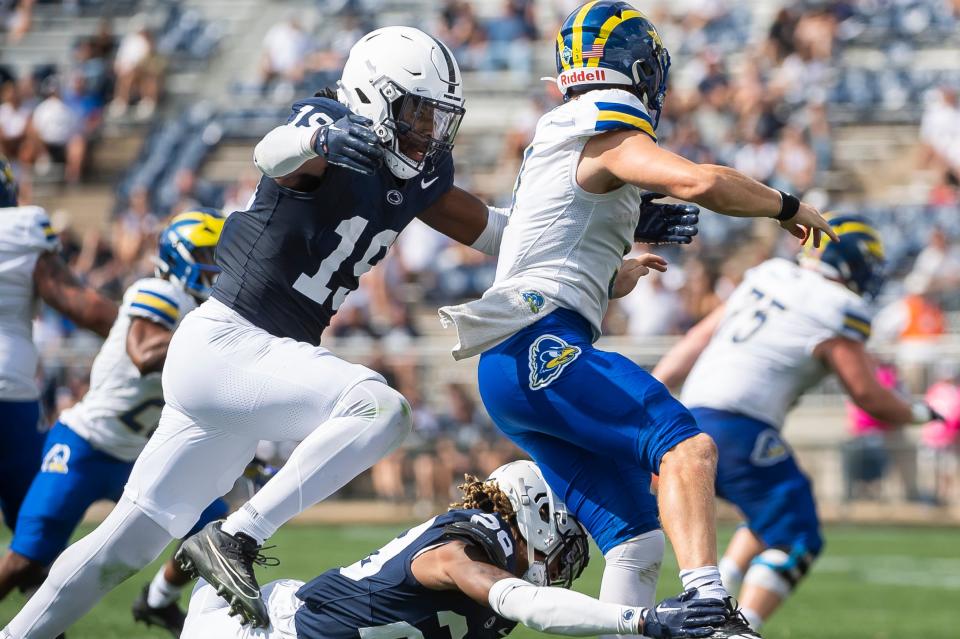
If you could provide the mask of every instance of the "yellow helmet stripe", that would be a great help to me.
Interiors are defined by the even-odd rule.
[[[871,226],[861,222],[852,221],[843,223],[837,226],[833,227],[838,236],[849,233],[861,233],[869,235],[872,238],[877,241],[881,241],[881,238],[877,230]]]
[[[606,40],[608,39],[613,30],[623,22],[635,18],[643,18],[645,17],[640,11],[632,10],[623,11],[621,16],[612,16],[602,25],[595,41],[593,45],[605,45]],[[601,58],[592,58],[587,61],[587,67],[598,67]]]
[[[562,32],[558,32],[557,39],[557,49],[559,58],[562,66],[564,70],[571,70],[571,65],[564,59],[563,52],[565,47]]]
[[[594,5],[598,2],[594,0],[584,5],[579,11],[574,22],[572,34],[572,67],[580,67],[583,65],[583,24],[586,16]]]

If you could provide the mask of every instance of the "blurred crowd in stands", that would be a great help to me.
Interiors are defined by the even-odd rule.
[[[897,342],[900,381],[915,393],[936,380],[948,384],[956,373],[929,374],[937,338],[958,328],[950,323],[960,310],[960,100],[960,73],[912,69],[909,61],[922,46],[947,43],[957,56],[960,0],[843,0],[785,3],[764,28],[749,4],[725,0],[676,0],[653,3],[649,13],[674,57],[667,103],[658,131],[661,144],[693,160],[727,164],[777,188],[803,195],[823,208],[832,204],[821,184],[834,165],[836,121],[902,116],[920,125],[921,168],[938,176],[927,200],[912,207],[864,206],[856,210],[875,219],[887,236],[893,276],[874,330],[881,340]],[[169,214],[200,205],[242,210],[260,178],[252,166],[226,182],[205,179],[202,166],[223,139],[239,139],[277,124],[293,98],[334,82],[353,42],[374,27],[380,0],[337,0],[291,10],[265,32],[256,71],[234,79],[235,96],[255,96],[257,109],[212,110],[201,105],[184,105],[160,119],[164,83],[173,55],[209,55],[221,34],[173,1],[163,20],[129,19],[119,35],[105,18],[96,33],[74,43],[69,65],[18,75],[0,65],[0,144],[5,155],[16,160],[29,197],[29,175],[60,163],[67,182],[84,180],[84,164],[104,122],[123,121],[146,130],[144,149],[117,188],[117,205],[108,230],[74,230],[67,212],[54,213],[69,264],[86,280],[118,297],[133,279],[151,273],[156,234]],[[362,279],[360,289],[348,297],[328,330],[329,344],[367,349],[366,363],[380,372],[412,402],[416,421],[415,436],[368,475],[370,490],[385,498],[446,501],[452,475],[487,472],[517,453],[496,433],[468,385],[430,378],[416,354],[416,337],[437,332],[436,306],[480,295],[493,280],[496,262],[415,222],[400,237],[385,260]],[[469,82],[488,87],[519,85],[522,108],[513,109],[495,135],[461,133],[455,156],[468,168],[458,173],[458,183],[499,205],[508,203],[510,185],[541,113],[560,102],[553,84],[538,82],[543,60],[550,60],[556,28],[579,0],[505,0],[488,6],[468,0],[442,0],[432,18],[419,24],[450,44]],[[747,269],[774,255],[789,255],[796,247],[772,225],[703,215],[699,240],[683,250],[664,249],[671,270],[643,278],[634,293],[610,305],[605,334],[647,338],[682,334],[725,300]],[[51,418],[85,391],[89,360],[64,358],[62,345],[96,347],[48,309],[37,332],[47,359],[47,404]],[[853,415],[847,477],[850,496],[870,495],[871,472],[885,475],[889,465],[873,453],[896,448],[882,428]],[[30,29],[32,1],[0,2],[0,22],[6,24],[8,43],[22,40]],[[937,469],[955,462],[960,427],[923,436]],[[858,44],[879,49],[890,63],[879,70],[844,63],[844,50]],[[495,188],[474,168],[491,146]],[[907,496],[936,498],[936,489],[909,488]]]

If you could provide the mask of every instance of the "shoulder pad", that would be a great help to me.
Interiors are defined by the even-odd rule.
[[[509,563],[504,549],[497,539],[495,531],[470,521],[457,521],[446,525],[443,529],[444,537],[450,539],[459,539],[478,547],[484,552],[494,565],[505,570],[509,570]]]
[[[635,130],[643,132],[653,140],[657,140],[653,127],[653,120],[639,99],[627,91],[613,89],[607,90],[591,91],[584,95],[581,100],[589,99],[593,109],[593,127],[596,132],[603,132],[615,130]]]
[[[842,310],[841,325],[839,329],[839,334],[845,337],[858,341],[865,342],[869,339],[872,329],[872,315],[869,309],[866,305],[848,304]]]
[[[315,127],[331,123],[350,113],[348,108],[335,100],[321,97],[314,97],[296,101],[291,108],[291,113],[286,123],[297,127]]]
[[[49,217],[43,208],[31,205],[11,208],[4,212],[4,216],[10,216],[11,225],[3,231],[8,235],[4,239],[25,249],[41,252],[56,251],[59,247],[59,239],[52,227]]]
[[[138,281],[131,286],[124,295],[124,304],[126,313],[131,316],[145,318],[171,330],[176,326],[181,316],[190,310],[186,305],[180,290],[171,282],[157,278],[146,278]]]

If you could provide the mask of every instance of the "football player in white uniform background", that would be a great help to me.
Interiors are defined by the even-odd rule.
[[[39,390],[36,382],[38,355],[33,339],[33,320],[40,299],[80,326],[106,337],[117,314],[117,308],[114,303],[81,284],[69,270],[59,254],[59,243],[46,212],[38,206],[18,206],[16,182],[10,163],[0,155],[0,505],[5,525],[14,530],[23,499],[40,465],[45,434],[41,429]]]
[[[659,363],[652,374],[673,389],[684,382],[681,401],[691,409],[701,429],[714,438],[719,451],[717,494],[737,506],[746,518],[746,526],[737,530],[720,564],[723,583],[733,592],[738,591],[743,612],[753,628],[758,629],[798,585],[823,546],[811,485],[779,433],[787,414],[803,394],[829,374],[836,373],[855,404],[881,421],[896,424],[924,423],[938,417],[924,402],[912,403],[878,382],[864,344],[870,334],[871,302],[883,284],[884,255],[880,234],[863,217],[839,214],[828,219],[840,239],[826,242],[820,249],[805,248],[798,263],[774,258],[750,270],[726,303],[693,328]]]
[[[631,605],[651,606],[663,548],[660,520],[678,557],[684,589],[729,601],[730,615],[717,637],[755,636],[737,614],[721,582],[717,564],[714,493],[717,450],[686,409],[662,385],[629,359],[593,348],[610,297],[626,294],[648,268],[665,269],[665,263],[649,256],[640,263],[622,260],[633,244],[643,190],[667,194],[731,216],[775,218],[790,233],[819,245],[820,233],[833,234],[816,209],[727,167],[695,164],[658,146],[655,132],[666,89],[669,56],[653,24],[628,3],[606,0],[584,3],[565,20],[556,39],[557,83],[567,102],[541,117],[517,178],[512,209],[500,248],[496,282],[479,301],[440,310],[445,323],[456,325],[459,341],[454,353],[457,359],[480,354],[479,387],[484,404],[499,429],[534,458],[549,484],[596,540],[607,560],[601,592],[602,600]],[[648,488],[652,471],[660,474],[659,509]]]
[[[134,463],[158,423],[163,401],[161,374],[171,336],[183,317],[207,297],[218,268],[213,265],[213,253],[225,219],[214,209],[201,209],[176,215],[160,234],[156,277],[140,279],[126,290],[118,316],[92,366],[89,390],[77,404],[64,411],[46,437],[42,466],[27,492],[7,555],[0,561],[0,600],[14,587],[25,588],[38,583],[48,565],[58,556],[89,506],[99,499],[118,500]],[[133,611],[137,620],[162,626],[178,637],[185,617],[176,603],[183,586],[191,580],[170,561],[144,590]],[[218,499],[205,510],[195,530],[227,513],[226,503]]]

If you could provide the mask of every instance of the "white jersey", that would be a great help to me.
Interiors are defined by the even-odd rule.
[[[34,206],[0,208],[0,400],[34,400],[40,395],[35,380],[38,361],[38,353],[33,341],[32,322],[37,310],[34,281],[34,270],[40,254],[58,249],[58,239],[43,208]]]
[[[89,390],[80,402],[61,414],[60,420],[96,448],[121,460],[134,461],[145,445],[149,436],[158,425],[163,402],[160,371],[142,376],[126,352],[126,341],[132,318],[143,317],[173,331],[186,314],[197,306],[195,300],[180,287],[164,279],[145,278],[134,283],[126,292],[116,320],[92,367]]]
[[[872,312],[865,300],[842,285],[785,259],[772,259],[750,270],[727,302],[722,320],[710,342],[695,364],[683,387],[680,401],[690,408],[705,407],[743,414],[780,429],[789,410],[805,392],[824,378],[830,371],[813,353],[818,344],[835,337],[844,337],[864,342],[869,337]]]
[[[444,324],[455,323],[461,341],[453,353],[457,359],[478,354],[560,306],[578,312],[592,325],[595,340],[600,334],[601,322],[608,305],[611,285],[625,255],[633,246],[633,236],[639,217],[641,189],[628,184],[606,194],[588,193],[577,184],[576,173],[583,148],[593,136],[615,129],[640,130],[655,138],[648,114],[640,101],[626,90],[593,90],[548,112],[538,122],[533,141],[526,151],[514,191],[514,204],[501,242],[495,283],[479,301],[440,310]]]

